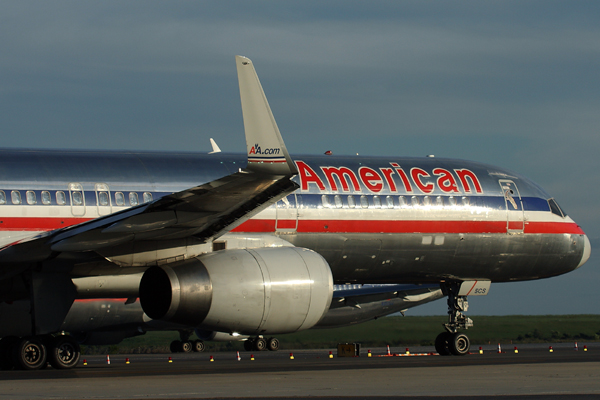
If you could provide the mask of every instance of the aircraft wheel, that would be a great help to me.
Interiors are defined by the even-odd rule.
[[[249,338],[250,339],[245,340],[243,346],[244,344],[244,349],[247,351],[252,351],[254,348],[254,342],[253,340]]]
[[[275,337],[268,339],[267,344],[267,346],[268,350],[272,351],[276,351],[279,350],[280,344],[279,340],[276,338]]]
[[[173,353],[177,353],[182,351],[182,342],[178,340],[174,340],[176,341],[172,341],[170,345],[170,351]]]
[[[450,349],[450,337],[452,334],[448,332],[442,332],[436,337],[435,344],[436,351],[442,356],[446,356],[451,354]]]
[[[203,341],[199,340],[195,340],[193,343],[193,351],[196,352],[203,352],[205,349],[205,345]]]
[[[262,351],[266,350],[267,346],[267,343],[265,339],[260,337],[256,339],[254,343],[254,348],[258,351]]]
[[[467,335],[463,333],[458,332],[451,335],[449,339],[449,348],[450,352],[454,355],[459,355],[459,356],[468,354],[470,347],[470,341]]]
[[[193,350],[193,346],[191,342],[189,341],[183,341],[185,342],[181,342],[181,351],[185,353],[191,353]]]
[[[20,339],[15,336],[8,336],[0,339],[0,370],[9,370],[13,369],[15,365],[14,363],[13,354],[12,356],[14,346],[18,343]]]
[[[34,370],[39,369],[46,365],[47,357],[47,353],[46,348],[42,342],[42,341],[34,337],[28,337],[20,340],[13,349],[13,359],[16,367],[26,370]]]
[[[54,338],[48,345],[48,360],[51,366],[57,369],[70,369],[75,367],[79,360],[81,354],[79,345],[75,340],[75,339],[68,335],[62,335]]]

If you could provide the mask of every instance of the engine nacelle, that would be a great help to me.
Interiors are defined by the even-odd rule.
[[[318,253],[303,248],[282,247],[218,251],[187,260],[148,269],[142,277],[139,294],[142,308],[149,317],[207,330],[250,335],[289,333],[310,328],[319,322],[329,308],[333,292],[333,277],[327,262]]]

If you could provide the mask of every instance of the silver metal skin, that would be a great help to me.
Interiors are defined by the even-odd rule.
[[[293,230],[274,230],[263,234],[278,235],[295,246],[312,249],[323,255],[331,267],[336,282],[386,283],[409,282],[436,282],[447,279],[487,279],[498,282],[536,279],[558,275],[574,270],[589,258],[589,242],[583,233],[526,233],[515,232],[487,233],[430,233],[326,232],[327,219],[339,220],[351,217],[355,221],[376,217],[380,220],[396,220],[422,218],[429,220],[441,220],[450,213],[464,221],[484,221],[507,211],[476,203],[480,199],[497,199],[496,204],[504,199],[497,177],[509,176],[517,183],[522,198],[546,201],[552,197],[526,178],[500,168],[471,162],[430,158],[323,158],[298,156],[326,180],[320,171],[320,165],[370,166],[374,169],[382,168],[393,161],[408,168],[415,166],[427,170],[442,166],[447,169],[468,168],[479,176],[484,195],[461,193],[454,197],[469,198],[470,205],[452,210],[444,207],[351,209],[347,207],[326,209],[321,206],[321,195],[334,196],[338,193],[330,190],[320,191],[312,185],[305,191],[296,191],[302,203],[289,202],[297,215],[297,228]],[[201,182],[209,182],[230,173],[234,168],[245,167],[243,157],[220,153],[213,155],[143,153],[69,152],[38,152],[6,150],[0,152],[1,189],[5,191],[66,191],[69,182],[80,181],[86,201],[85,213],[75,216],[68,205],[0,205],[0,212],[5,220],[16,213],[30,215],[51,211],[58,214],[57,223],[98,218],[95,184],[102,181],[108,186],[111,199],[118,192],[152,193],[154,199]],[[126,243],[92,251],[59,252],[53,263],[47,262],[49,270],[69,271],[78,275],[124,273],[123,265],[111,267],[110,258],[128,254],[134,258],[136,243],[154,246],[155,258],[161,258],[160,251],[168,251],[170,244],[160,237],[143,241],[145,233],[135,233],[130,246]],[[28,266],[17,261],[47,256],[46,250],[28,249],[26,254],[16,253],[9,247],[0,253],[0,277],[9,277],[22,271]],[[6,244],[35,233],[32,227],[27,230],[0,230],[0,240]],[[548,221],[573,224],[569,217],[558,217],[547,208]],[[262,212],[274,221],[280,209],[273,207]],[[384,189],[378,197],[393,196],[413,197],[402,192],[392,193]],[[317,232],[311,229],[319,219],[324,221]],[[167,228],[157,230],[167,237]],[[112,206],[113,212],[127,207]],[[312,224],[306,228],[302,227],[304,220]],[[433,191],[429,197],[443,196]],[[170,237],[175,237],[177,231],[169,231]],[[74,171],[69,165],[81,166]],[[375,195],[364,192],[371,200]],[[98,255],[103,253],[109,255],[105,258]],[[418,195],[421,202],[425,195]]]
[[[207,330],[249,335],[275,334],[288,333],[311,328],[321,320],[329,308],[333,291],[333,281],[330,269],[323,258],[313,251],[291,247],[239,250],[227,250],[216,252],[178,263],[150,268],[143,276],[140,285],[140,302],[146,314],[151,318]]]

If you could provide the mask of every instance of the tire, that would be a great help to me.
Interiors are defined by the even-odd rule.
[[[16,344],[20,341],[20,338],[13,336],[8,336],[0,339],[0,370],[11,370],[15,367],[13,355],[13,349]]]
[[[202,352],[205,350],[205,346],[204,342],[200,340],[197,340],[193,342],[193,351],[196,352]]]
[[[48,361],[53,368],[58,369],[69,369],[73,368],[77,365],[80,358],[80,346],[75,340],[75,339],[68,335],[62,335],[54,338],[48,346],[47,348],[48,352]]]
[[[172,341],[170,345],[170,349],[171,353],[178,353],[182,351],[182,342],[178,340],[174,340],[176,341]]]
[[[185,353],[189,353],[193,352],[193,347],[192,342],[188,341],[184,341],[186,342],[181,342],[181,351]]]
[[[243,346],[244,344],[244,349],[247,351],[252,351],[254,348],[254,341],[251,339],[247,339],[246,341],[245,339]]]
[[[458,332],[451,335],[449,339],[449,348],[450,352],[454,355],[460,356],[468,354],[470,349],[470,341],[467,335],[463,333]]]
[[[34,370],[39,369],[46,365],[47,359],[47,353],[46,348],[42,342],[42,341],[34,337],[28,337],[20,340],[13,349],[13,359],[16,367],[25,370]]]
[[[449,347],[450,347],[450,337],[452,334],[448,332],[442,332],[436,337],[435,344],[436,351],[442,356],[446,356],[451,354]]]
[[[279,350],[280,344],[279,340],[278,339],[273,337],[273,338],[268,339],[267,343],[267,347],[269,351],[275,351]]]
[[[267,346],[267,343],[265,339],[263,338],[257,338],[254,343],[254,346],[255,350],[259,351],[263,351],[266,350]]]

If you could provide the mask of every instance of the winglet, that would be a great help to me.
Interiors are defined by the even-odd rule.
[[[297,174],[297,170],[286,148],[269,105],[251,60],[242,56],[236,56],[236,61],[246,139],[248,160],[247,170],[278,175],[292,175]]]

